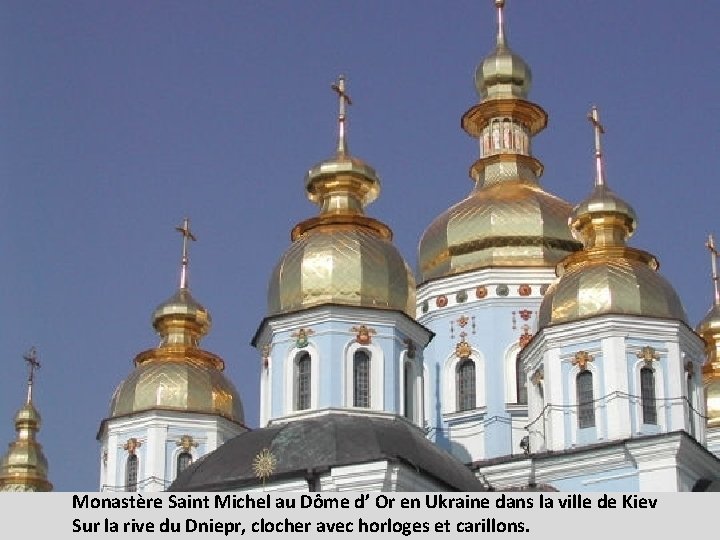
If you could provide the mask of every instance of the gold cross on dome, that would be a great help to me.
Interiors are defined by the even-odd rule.
[[[344,156],[347,152],[347,145],[345,124],[346,122],[346,105],[352,105],[352,101],[346,90],[345,79],[344,75],[340,75],[337,82],[332,84],[331,89],[337,93],[339,101],[339,112],[338,116],[339,130],[337,153]]]
[[[23,359],[28,363],[29,370],[28,381],[27,404],[32,401],[32,389],[35,375],[35,371],[41,367],[41,365],[37,357],[37,353],[35,347],[31,347],[28,352],[23,355]]]
[[[176,231],[180,232],[183,237],[182,250],[181,269],[180,288],[185,290],[188,286],[188,278],[189,248],[188,241],[196,241],[196,238],[190,229],[190,222],[189,218],[184,218],[182,226],[176,227]]]
[[[596,185],[601,186],[604,184],[601,137],[605,132],[604,127],[600,121],[598,108],[594,105],[588,115],[588,119],[594,127],[595,141],[596,174]]]

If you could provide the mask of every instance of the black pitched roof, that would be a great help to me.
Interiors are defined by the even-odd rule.
[[[420,430],[401,418],[337,413],[329,413],[243,433],[228,441],[215,451],[194,463],[180,475],[170,487],[169,491],[216,491],[229,490],[260,483],[253,468],[253,461],[262,450],[267,449],[275,456],[277,463],[274,473],[268,480],[288,478],[305,478],[333,467],[383,460],[401,462],[422,472],[445,484],[447,491],[482,491],[484,487],[464,464],[450,454],[426,439]]]

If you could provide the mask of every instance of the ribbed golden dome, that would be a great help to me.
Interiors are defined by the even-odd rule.
[[[18,438],[10,444],[7,452],[0,461],[0,491],[22,491],[26,492],[41,491],[52,491],[52,485],[47,479],[48,463],[41,446],[36,440],[36,434],[41,424],[41,416],[30,400],[16,413],[15,424]]]
[[[605,314],[635,315],[646,317],[673,319],[687,322],[687,317],[677,294],[673,288],[657,271],[659,266],[655,257],[644,251],[626,246],[626,241],[635,231],[637,219],[633,208],[608,188],[604,180],[600,134],[604,132],[595,107],[589,117],[595,128],[597,176],[592,194],[573,210],[570,223],[573,234],[583,241],[584,249],[569,256],[558,265],[557,271],[559,278],[546,292],[539,311],[538,322],[540,328],[547,326]]]
[[[358,221],[354,223],[329,223],[322,227],[311,228],[299,235],[277,264],[270,281],[268,300],[270,314],[289,312],[320,304],[337,304],[398,309],[414,317],[415,303],[415,283],[411,271],[389,238]]]
[[[133,372],[115,389],[110,406],[110,418],[156,409],[216,414],[239,423],[244,423],[243,407],[238,392],[223,373],[224,363],[220,357],[199,348],[200,339],[210,330],[211,319],[207,310],[194,299],[187,288],[182,288],[154,311],[153,325],[161,337],[160,345],[137,355],[134,361],[136,366]]]
[[[581,247],[573,239],[567,224],[572,207],[569,203],[545,191],[536,183],[517,180],[509,180],[482,187],[478,187],[464,200],[453,206],[434,220],[424,233],[419,243],[419,264],[423,281],[484,267],[501,266],[538,266],[553,267],[569,253]]]
[[[297,225],[291,233],[292,244],[277,264],[269,282],[268,311],[270,315],[285,313],[323,304],[336,304],[401,310],[412,317],[415,313],[415,282],[411,271],[392,241],[392,233],[389,227],[379,221],[364,215],[364,208],[380,194],[380,181],[374,169],[363,161],[349,154],[345,132],[345,104],[349,102],[342,76],[333,88],[340,95],[339,136],[335,155],[311,168],[306,177],[305,184],[309,199],[320,206],[320,214]]]
[[[549,287],[542,301],[538,317],[538,325],[542,327],[605,314],[635,315],[686,321],[686,315],[679,298],[671,285],[657,271],[657,262],[653,256],[643,251],[625,247],[617,249],[614,253],[604,249],[589,249],[570,255],[561,265],[563,272],[559,280]]]
[[[244,423],[244,414],[238,392],[230,382],[217,367],[218,358],[204,351],[190,351],[186,354],[179,350],[174,353],[167,350],[169,358],[156,358],[140,363],[126,380],[118,386],[113,395],[110,406],[110,416],[115,417],[155,409],[216,414],[239,423]],[[206,361],[199,360],[200,353],[204,353]]]

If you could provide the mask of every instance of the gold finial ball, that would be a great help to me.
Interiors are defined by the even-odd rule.
[[[505,0],[495,0],[495,3],[496,7],[501,8],[503,8],[505,5]]]

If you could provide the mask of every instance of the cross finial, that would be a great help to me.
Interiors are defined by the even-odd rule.
[[[41,367],[39,361],[37,357],[37,353],[35,347],[31,347],[28,352],[23,355],[23,359],[28,363],[29,371],[28,380],[28,384],[27,403],[30,403],[32,399],[32,389],[34,381],[35,371]]]
[[[344,75],[340,75],[337,82],[331,85],[331,89],[338,94],[339,102],[339,112],[338,117],[339,129],[339,133],[337,151],[338,155],[344,155],[348,152],[346,137],[346,131],[345,127],[346,121],[346,105],[353,105],[350,97],[346,91]]]
[[[495,4],[497,8],[498,26],[497,45],[505,45],[504,25],[503,16],[504,12],[505,0],[495,0]]]
[[[177,231],[181,233],[183,237],[181,266],[180,287],[182,289],[188,289],[188,270],[189,256],[188,241],[196,241],[196,238],[190,230],[190,222],[189,218],[184,218],[182,226],[176,228]]]
[[[595,149],[596,171],[596,176],[595,185],[600,186],[604,185],[603,163],[602,158],[601,135],[604,134],[604,127],[600,122],[598,108],[593,106],[588,116],[588,119],[592,124],[594,128],[595,138]]]
[[[712,276],[714,291],[714,305],[720,305],[720,291],[718,279],[717,266],[717,262],[718,252],[715,245],[713,235],[709,233],[708,239],[706,245],[711,254],[711,260]]]

